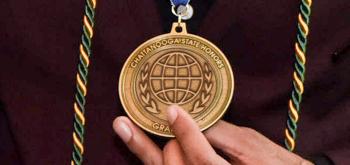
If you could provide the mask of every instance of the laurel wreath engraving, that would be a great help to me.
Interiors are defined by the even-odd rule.
[[[145,109],[151,113],[157,114],[160,113],[154,100],[151,98],[150,93],[147,89],[148,87],[147,79],[149,75],[149,71],[148,73],[149,68],[149,64],[147,62],[144,67],[142,71],[141,72],[141,81],[140,85],[141,93],[141,99],[146,105]]]
[[[210,96],[210,92],[213,86],[212,81],[211,83],[212,74],[210,69],[209,68],[208,64],[205,63],[204,66],[204,87],[202,91],[201,95],[199,99],[195,101],[193,108],[190,112],[192,114],[198,113],[202,111],[205,107],[205,105],[209,100]]]

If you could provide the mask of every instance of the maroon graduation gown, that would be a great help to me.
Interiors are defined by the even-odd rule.
[[[85,1],[1,0],[0,5],[0,98],[2,103],[0,123],[0,164],[68,164],[71,158],[72,146],[73,103],[75,88],[75,77],[78,60],[78,47],[82,30],[82,17]],[[282,146],[287,112],[287,101],[291,93],[292,68],[294,57],[293,47],[296,37],[296,27],[299,2],[291,0],[283,1],[276,0],[264,1],[249,0],[243,1],[234,0],[230,1],[218,0],[212,6],[198,28],[197,34],[206,38],[217,44],[228,57],[234,69],[235,79],[235,91],[233,101],[225,117],[226,121],[255,129]],[[304,157],[325,153],[337,164],[350,164],[350,52],[347,48],[350,44],[350,4],[348,0],[326,0],[313,2],[310,37],[307,52],[307,74],[301,114],[296,152]],[[97,3],[96,25],[93,41],[93,54],[90,67],[86,111],[86,130],[84,162],[88,164],[132,164],[139,163],[112,130],[112,122],[115,117],[125,114],[119,101],[117,90],[118,77],[122,66],[129,54],[142,42],[152,37],[163,33],[161,17],[155,1],[145,0],[102,0]],[[159,142],[165,139],[153,138]]]

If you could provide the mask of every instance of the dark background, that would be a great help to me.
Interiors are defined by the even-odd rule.
[[[82,30],[82,20],[84,1],[2,0],[0,4],[0,96],[1,103],[0,118],[0,164],[67,164],[70,160],[72,149],[73,98],[75,90],[75,77],[78,60],[78,47]],[[263,1],[250,0],[240,1],[236,0],[198,1],[190,1],[195,11],[194,17],[188,22],[189,32],[199,35],[210,40],[223,50],[234,68],[235,80],[235,89],[234,98],[230,108],[224,118],[231,123],[255,129],[282,146],[287,112],[287,101],[290,95],[294,57],[294,46],[299,2],[291,0],[281,1],[277,0]],[[105,0],[97,2],[96,26],[93,41],[93,54],[90,67],[86,113],[87,122],[85,143],[86,151],[84,155],[86,164],[131,164],[140,163],[127,149],[118,137],[114,134],[111,126],[114,117],[125,114],[120,104],[117,92],[117,82],[122,65],[130,53],[140,44],[150,38],[168,31],[172,21],[177,21],[170,13],[170,5],[168,1],[154,0],[129,0],[123,1]],[[350,164],[350,75],[350,20],[350,4],[348,0],[325,0],[313,2],[311,21],[311,29],[307,53],[307,73],[296,152],[303,157],[311,157],[316,155],[325,154],[337,164]],[[161,144],[165,139],[152,137]]]

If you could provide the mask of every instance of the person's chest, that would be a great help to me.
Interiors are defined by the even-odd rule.
[[[57,2],[36,1],[26,2],[16,1],[7,2],[11,17],[6,27],[8,38],[8,57],[5,57],[8,79],[1,84],[4,91],[2,98],[6,104],[8,116],[23,159],[27,163],[58,164],[67,163],[71,157],[72,143],[71,133],[73,128],[73,103],[75,88],[75,75],[77,71],[78,51],[81,34],[83,8],[84,2],[61,1]],[[291,80],[298,8],[299,2],[295,1],[215,1],[198,25],[196,34],[213,41],[226,55],[233,66],[235,78],[235,90],[233,102],[225,117],[229,121],[257,129],[278,142],[282,139],[288,97],[291,85]],[[117,94],[117,83],[122,65],[132,51],[145,40],[160,34],[164,33],[164,23],[161,18],[161,13],[155,1],[144,0],[132,1],[97,1],[95,29],[93,40],[86,109],[86,163],[95,164],[129,163],[133,158],[119,139],[114,136],[111,124],[116,115],[125,115]],[[315,1],[311,24],[310,42],[308,52],[310,79],[316,79],[331,67],[330,54],[348,41],[349,24],[343,23],[342,12],[333,17],[329,6],[340,6],[343,2],[330,2],[327,6]],[[327,23],[332,20],[332,27]],[[270,125],[276,125],[277,129]]]

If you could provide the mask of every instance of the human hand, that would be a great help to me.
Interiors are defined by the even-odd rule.
[[[193,119],[187,113],[177,106],[170,106],[167,111],[169,124],[175,134],[176,138],[169,141],[162,150],[141,130],[126,117],[117,117],[113,123],[113,127],[116,132],[126,144],[131,151],[147,165],[164,165],[204,164],[220,164],[254,165],[258,164],[263,165],[283,165],[287,164],[294,165],[312,165],[312,163],[295,154],[288,151],[271,141],[259,133],[252,129],[231,124],[224,121],[220,121],[203,133],[201,131]],[[227,160],[216,153],[213,147],[222,151],[228,158]]]

